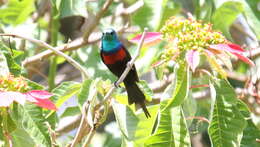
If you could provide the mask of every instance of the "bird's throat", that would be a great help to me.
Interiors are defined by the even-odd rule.
[[[113,41],[103,40],[102,43],[102,50],[105,52],[110,53],[118,51],[120,48],[121,43],[118,41]]]

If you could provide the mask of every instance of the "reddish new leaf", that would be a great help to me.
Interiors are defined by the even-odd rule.
[[[255,66],[254,62],[248,58],[241,54],[236,53],[232,53],[239,58],[239,59],[248,64],[252,66]]]
[[[57,106],[56,108],[55,104],[53,104],[53,102],[48,99],[37,99],[36,97],[37,102],[35,102],[35,104],[43,108],[45,108],[51,110],[57,110]]]
[[[49,91],[39,90],[33,90],[26,93],[30,95],[33,97],[35,97],[39,99],[47,99],[51,97],[52,96],[54,95],[48,92]]]
[[[254,66],[254,63],[248,58],[241,53],[243,53],[246,51],[239,46],[240,45],[229,43],[231,44],[224,44],[210,45],[210,49],[221,50],[223,50],[231,53],[238,57],[239,59],[248,64],[252,66]]]
[[[162,40],[162,34],[158,32],[147,32],[144,39],[144,46],[150,46],[154,45],[158,43]],[[138,44],[141,39],[142,34],[140,34],[136,36],[130,40],[130,42]]]
[[[200,60],[200,55],[198,51],[194,50],[189,50],[186,54],[186,60],[189,66],[192,70],[194,72],[196,68],[199,64]]]
[[[215,45],[211,45],[209,46],[211,50],[212,49],[226,51],[232,53],[242,53],[246,51],[239,46],[240,45],[232,44],[217,44]]]

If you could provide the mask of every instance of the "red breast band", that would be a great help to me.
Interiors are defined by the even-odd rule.
[[[103,59],[106,65],[107,64],[113,64],[118,61],[121,61],[125,58],[126,54],[123,48],[120,49],[116,52],[112,54],[107,55],[103,54],[102,55]]]

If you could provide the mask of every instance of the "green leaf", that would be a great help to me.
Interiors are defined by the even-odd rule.
[[[9,74],[9,69],[7,63],[6,58],[2,52],[0,52],[0,76],[7,76],[5,75]]]
[[[36,146],[35,142],[34,141],[30,136],[24,129],[19,128],[17,129],[11,133],[13,145],[15,147],[31,147]]]
[[[189,133],[187,127],[185,118],[181,106],[176,106],[174,107],[168,107],[161,112],[159,118],[159,125],[154,134],[146,140],[145,145],[145,146],[158,147],[163,147],[161,146],[168,147],[178,147],[182,146],[184,147],[191,146]],[[162,105],[166,105],[168,100],[162,103]]]
[[[9,0],[8,3],[7,7],[0,9],[0,18],[2,22],[9,24],[17,25],[23,23],[34,10],[35,10],[34,5],[34,0]]]
[[[229,32],[229,29],[231,25],[235,20],[240,13],[244,11],[244,8],[242,3],[241,2],[231,1],[227,1],[229,2],[225,2],[218,8],[216,10],[212,17],[213,28],[216,29],[217,29],[222,31],[224,35],[230,39],[232,39],[232,38]]]
[[[255,33],[257,37],[257,39],[260,39],[260,27],[259,29],[260,23],[260,18],[259,7],[259,3],[260,1],[258,0],[243,0],[243,3],[245,7],[245,9],[244,13],[248,23],[252,29]]]
[[[7,62],[9,69],[12,74],[16,76],[20,75],[21,71],[21,67],[15,62],[12,56],[8,53],[9,54],[6,53],[4,54],[7,60]]]
[[[153,128],[153,125],[155,122],[159,105],[153,105],[155,106],[148,107],[148,112],[149,111],[152,117],[148,119],[145,117],[144,113],[140,111],[137,116],[128,106],[114,102],[112,105],[120,131],[121,131],[123,140],[122,141],[122,146],[127,146],[131,144],[135,146],[143,146],[145,140],[149,137],[151,133]]]
[[[67,107],[65,111],[64,111],[60,117],[62,118],[65,117],[70,116],[74,116],[80,113],[81,112],[79,107],[77,106],[73,106],[75,107]]]
[[[214,80],[213,83],[210,88],[211,90],[212,95],[212,99],[215,99],[214,107],[212,107],[213,109],[211,113],[211,120],[210,125],[208,129],[211,141],[213,145],[213,146],[220,147],[235,147],[240,146],[241,136],[242,138],[244,128],[246,127],[246,121],[237,106],[237,102],[238,102],[236,95],[233,88],[231,86],[227,81],[222,79],[223,80]]]
[[[165,99],[165,100],[161,102],[159,117],[158,121],[159,123],[155,132],[145,143],[146,146],[168,146],[172,147],[177,146],[191,146],[189,133],[187,127],[181,104],[182,104],[185,99],[188,95],[189,89],[189,74],[187,66],[184,64],[180,64],[180,66],[175,68],[175,80],[165,91],[164,95],[169,95],[167,94],[171,93],[170,99]]]
[[[33,104],[25,104],[23,109],[21,106],[20,111],[22,118],[22,123],[21,121],[22,129],[23,127],[26,131],[37,144],[40,144],[46,146],[51,146],[51,140],[46,123],[45,124],[45,119],[43,115],[42,109]]]
[[[241,113],[242,113],[245,118],[250,118],[250,114],[251,116],[250,111],[246,104],[242,101],[238,99],[237,103],[237,107]]]
[[[255,141],[257,140],[255,139],[260,139],[260,131],[254,124],[250,118],[248,121],[247,119],[247,124],[248,124],[246,128],[244,129],[243,134],[243,138],[242,138],[240,147],[259,147],[260,145],[260,143]]]
[[[33,90],[42,90],[45,88],[43,86],[35,82],[28,79],[26,79],[27,84],[30,89]]]
[[[11,49],[7,47],[5,46],[7,45],[1,44],[0,43],[0,47],[1,51],[4,55],[6,57],[6,61],[9,69],[11,73],[12,73],[16,76],[20,75],[21,71],[21,66],[20,68],[21,61],[23,57],[24,53],[22,51],[18,51],[14,49]]]
[[[60,12],[60,16],[61,18],[69,16],[78,15],[82,15],[86,13],[86,6],[84,1],[78,0],[52,0],[52,5],[56,7],[56,9]]]
[[[10,133],[14,131],[17,127],[15,123],[9,114],[7,116],[7,123],[6,121],[8,132]]]
[[[146,100],[150,102],[151,101],[152,101],[153,92],[148,85],[148,83],[144,80],[140,80],[138,83],[139,87],[141,88],[145,95]]]
[[[132,16],[132,20],[134,24],[138,25],[143,28],[148,26],[149,30],[154,31],[159,30],[160,27],[165,21],[168,17],[174,15],[174,13],[176,13],[181,9],[176,8],[176,7],[173,2],[174,1],[162,0],[144,0],[144,6],[140,9]]]
[[[80,83],[70,81],[68,82],[64,82],[59,85],[59,86],[52,90],[52,94],[54,94],[53,99],[55,101],[57,101],[55,103],[58,108],[66,101],[74,95],[78,93],[80,89],[81,85]]]
[[[185,117],[190,117],[195,116],[195,115],[197,111],[197,102],[192,96],[192,92],[190,91],[187,99],[185,99],[185,101],[183,103],[182,107],[184,114]],[[190,126],[193,120],[191,119],[192,120],[187,120],[187,126]]]
[[[83,82],[78,95],[78,104],[79,102],[80,106],[83,106],[84,103],[88,98],[91,92],[95,91],[92,89],[95,85],[92,84],[94,83],[91,79],[87,79],[89,80],[86,80]]]
[[[174,88],[172,96],[172,98],[171,98],[166,106],[167,107],[171,107],[181,105],[184,101],[188,95],[188,91],[190,83],[189,78],[189,69],[186,64],[179,64],[180,65],[175,67],[174,75],[175,73],[174,84]]]

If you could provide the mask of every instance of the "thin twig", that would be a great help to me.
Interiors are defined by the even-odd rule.
[[[94,127],[92,128],[91,129],[88,136],[85,141],[83,145],[83,147],[87,147],[90,143],[95,133],[96,132]]]
[[[75,137],[70,146],[71,147],[75,147],[78,142],[79,142],[82,135],[82,131],[83,133],[84,131],[86,135],[87,131],[85,132],[85,129],[82,128],[91,128],[87,125],[86,120],[87,112],[86,112],[88,109],[90,102],[87,102],[86,104],[85,102],[82,108],[82,115],[80,124],[76,135],[75,136]]]
[[[39,46],[46,48],[63,57],[76,68],[82,73],[83,77],[83,79],[90,77],[87,75],[89,75],[85,69],[77,62],[73,59],[67,55],[60,51],[48,44],[43,41],[31,38],[16,34],[0,34],[0,36],[8,36],[24,39],[36,44]]]

